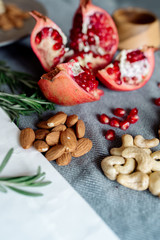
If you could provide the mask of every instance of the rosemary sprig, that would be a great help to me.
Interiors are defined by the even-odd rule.
[[[32,90],[38,89],[37,82],[33,80],[32,76],[28,74],[21,72],[15,71],[10,69],[10,67],[6,65],[6,63],[2,61],[0,61],[0,87],[3,84],[7,84],[12,92],[14,92],[14,90],[17,90],[17,87],[25,89],[23,88],[26,88]]]
[[[0,191],[4,193],[8,192],[7,191],[7,188],[12,190],[16,192],[24,195],[36,197],[38,196],[42,196],[44,194],[40,193],[27,191],[23,189],[20,188],[25,187],[40,187],[45,186],[51,183],[50,181],[43,181],[45,176],[45,172],[41,172],[41,168],[39,166],[37,172],[35,175],[29,176],[10,177],[0,177]],[[0,172],[2,171],[8,162],[13,152],[13,148],[9,150],[2,162],[0,166]]]
[[[20,114],[23,115],[29,115],[33,113],[37,113],[40,114],[47,110],[51,110],[55,109],[53,103],[49,102],[38,97],[37,97],[36,93],[29,97],[26,96],[26,94],[20,94],[20,95],[4,93],[5,92],[0,92],[0,107],[2,107],[7,113],[11,119],[13,121],[19,118]]]

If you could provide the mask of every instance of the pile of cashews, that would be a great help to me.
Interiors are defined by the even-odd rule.
[[[160,151],[156,151],[152,153],[151,148],[155,147],[159,145],[159,139],[155,138],[151,139],[145,139],[140,135],[135,136],[134,139],[130,134],[126,134],[122,136],[122,146],[118,148],[112,148],[110,151],[111,156],[108,156],[103,159],[101,163],[101,166],[104,173],[110,180],[117,180],[117,182],[126,187],[135,190],[143,191],[149,188],[149,191],[154,195],[160,197]]]

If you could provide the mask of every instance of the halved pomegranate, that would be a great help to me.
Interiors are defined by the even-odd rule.
[[[66,63],[62,64],[58,64],[53,70],[43,75],[42,76],[38,83],[39,86],[45,97],[50,101],[60,105],[64,105],[69,106],[83,103],[96,101],[99,100],[101,95],[103,95],[103,91],[99,89],[97,89],[98,85],[98,81],[96,81],[95,77],[91,72],[90,70],[84,67],[81,67],[79,63],[74,61],[73,61]]]
[[[35,19],[37,21],[35,26],[31,34],[31,46],[34,52],[37,56],[41,63],[43,67],[46,71],[50,71],[52,67],[56,66],[59,63],[63,62],[65,53],[70,49],[64,47],[67,42],[67,38],[66,37],[59,27],[51,20],[47,17],[42,15],[39,12],[35,11],[30,12],[30,13]]]
[[[105,67],[112,60],[113,56],[117,49],[119,40],[117,30],[115,25],[110,15],[104,10],[92,4],[91,0],[80,0],[80,4],[75,14],[73,21],[73,26],[70,33],[70,40],[71,38],[70,46],[75,52],[74,60],[76,58],[79,60],[80,64],[85,65],[89,63],[93,69],[101,69]]]
[[[154,58],[154,54],[155,48],[151,47],[144,47],[144,48],[133,50],[122,50],[116,58],[116,60],[112,63],[108,65],[105,69],[98,71],[97,77],[98,77],[101,82],[109,88],[114,90],[123,91],[130,91],[138,89],[142,87],[148,82],[152,75],[154,68],[155,62]]]

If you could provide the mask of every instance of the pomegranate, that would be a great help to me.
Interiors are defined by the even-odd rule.
[[[142,87],[148,82],[152,75],[154,68],[154,54],[155,48],[151,47],[145,47],[141,49],[131,50],[122,50],[118,56],[117,56],[115,61],[107,66],[105,69],[98,71],[97,75],[100,81],[109,88],[114,90],[123,91],[130,91],[138,89]]]
[[[35,19],[37,21],[35,26],[31,34],[31,46],[34,52],[40,61],[43,67],[46,71],[50,71],[52,67],[54,67],[59,63],[63,62],[65,57],[65,53],[70,49],[64,47],[67,42],[67,38],[66,37],[59,27],[51,20],[47,17],[42,15],[39,12],[35,11],[30,12],[30,13]]]
[[[160,98],[158,98],[154,100],[154,103],[158,106],[160,106]]]
[[[115,52],[116,52],[118,45],[118,35],[116,27],[110,15],[104,10],[92,4],[91,0],[80,0],[80,4],[75,14],[73,21],[73,25],[70,34],[70,38],[71,40],[70,45],[71,49],[73,49],[75,53],[73,59],[79,61],[81,65],[86,65],[89,63],[91,67],[95,70],[104,68],[112,59]]]
[[[101,95],[103,95],[103,91],[99,89],[97,89],[98,85],[98,81],[96,81],[95,77],[91,72],[90,70],[84,67],[81,67],[79,63],[74,61],[69,61],[71,62],[60,64],[59,64],[51,71],[43,75],[42,76],[38,83],[39,86],[41,90],[47,99],[50,101],[60,105],[64,105],[69,106],[83,103],[87,102],[91,102],[99,100]]]

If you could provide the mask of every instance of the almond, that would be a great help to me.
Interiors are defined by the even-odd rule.
[[[27,149],[31,147],[35,139],[35,134],[33,130],[34,129],[28,128],[26,128],[22,130],[20,134],[20,142],[21,146],[25,149]]]
[[[63,124],[61,124],[57,126],[51,130],[51,132],[55,132],[64,131],[66,130],[66,126]]]
[[[59,166],[63,166],[68,165],[71,161],[72,156],[71,155],[70,153],[64,153],[63,155],[56,160],[56,162]]]
[[[44,152],[48,151],[49,147],[46,142],[41,140],[38,140],[33,143],[35,144],[33,144],[36,149],[40,152]]]
[[[64,124],[67,118],[67,114],[66,114],[63,112],[59,112],[52,117],[47,120],[47,126],[52,127],[58,126],[60,124]]]
[[[45,157],[50,161],[55,160],[61,156],[65,151],[65,147],[62,145],[56,145],[54,146],[46,152]]]
[[[78,120],[78,116],[74,114],[69,116],[68,115],[66,122],[67,127],[71,127],[76,124],[76,123]]]
[[[38,128],[47,129],[52,128],[47,125],[47,121],[42,121],[38,123],[37,126]]]
[[[77,139],[75,134],[74,133],[73,129],[67,128],[69,129],[64,130],[66,131],[61,132],[60,139],[61,144],[65,146],[67,152],[72,152],[76,149],[77,145]]]
[[[35,138],[41,140],[43,140],[49,132],[49,130],[45,129],[39,129],[35,131]]]
[[[76,134],[77,138],[81,138],[84,137],[85,133],[85,125],[83,121],[84,120],[78,120],[77,124],[76,125]]]
[[[49,133],[46,137],[46,143],[50,146],[52,146],[58,144],[60,135],[60,132],[53,132]]]
[[[92,141],[90,139],[86,138],[82,138],[78,140],[78,142],[76,150],[73,152],[72,151],[72,156],[74,157],[78,157],[82,156],[90,151],[92,147]]]

